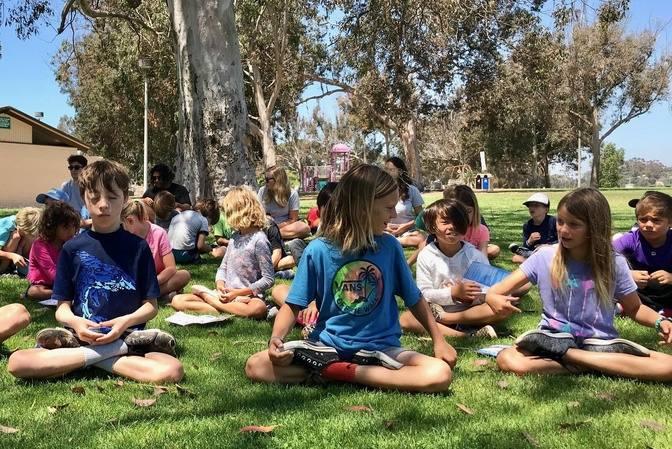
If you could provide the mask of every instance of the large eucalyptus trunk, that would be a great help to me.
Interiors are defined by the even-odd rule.
[[[419,186],[423,185],[422,174],[420,168],[420,157],[417,145],[417,139],[415,125],[415,121],[411,119],[402,124],[402,128],[399,133],[404,151],[404,155],[409,173],[412,178]]]
[[[597,108],[593,108],[593,112],[591,118],[591,123],[592,131],[591,135],[590,148],[592,155],[592,162],[590,182],[590,186],[596,188],[599,186],[600,170],[601,148],[601,141],[599,133],[600,129],[599,112]]]
[[[243,75],[232,0],[168,0],[167,3],[175,36],[179,96],[180,94],[178,143],[177,152],[177,180],[190,190],[192,197],[221,197],[224,188],[233,184],[256,184],[254,161],[244,144],[247,122],[247,115],[243,87]]]

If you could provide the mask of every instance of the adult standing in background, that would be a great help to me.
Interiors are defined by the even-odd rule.
[[[310,235],[310,228],[308,224],[299,220],[299,195],[297,190],[292,190],[285,169],[281,167],[275,166],[267,169],[265,176],[266,185],[260,188],[258,192],[258,197],[265,209],[266,214],[271,216],[280,229],[281,236],[285,240],[289,240],[298,238],[302,239]]]
[[[180,211],[193,209],[189,192],[184,186],[173,182],[174,174],[166,164],[160,163],[154,166],[150,172],[150,176],[151,186],[142,195],[143,202],[153,208],[154,197],[161,191],[167,191],[175,196],[176,208]]]
[[[83,168],[87,166],[88,161],[83,155],[73,154],[67,158],[68,165],[68,169],[71,175],[71,179],[63,183],[60,190],[65,193],[67,197],[65,201],[81,216],[80,227],[91,227],[91,220],[81,195],[78,181],[79,175]]]

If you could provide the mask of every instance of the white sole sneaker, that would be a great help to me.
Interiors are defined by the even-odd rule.
[[[650,351],[646,348],[634,342],[621,338],[609,339],[609,340],[593,338],[584,339],[581,349],[588,351],[599,352],[628,354],[643,357],[650,357]]]
[[[397,370],[403,367],[404,365],[388,355],[381,351],[359,350],[353,357],[351,361],[358,365],[367,365],[382,366],[389,369]]]

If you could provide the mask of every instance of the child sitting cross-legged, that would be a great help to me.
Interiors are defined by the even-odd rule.
[[[523,225],[523,244],[519,245],[515,243],[510,244],[509,248],[514,254],[512,257],[512,262],[517,263],[523,263],[539,246],[556,244],[558,240],[556,225],[556,218],[548,214],[550,206],[550,200],[546,194],[537,192],[530,197],[522,204],[527,207],[531,218]]]
[[[395,237],[385,233],[388,222],[395,216],[399,193],[397,184],[391,176],[375,165],[361,164],[349,170],[341,179],[322,216],[319,237],[309,244],[300,261],[297,273],[285,303],[277,314],[267,350],[251,355],[246,364],[246,374],[250,379],[262,382],[299,383],[321,379],[354,383],[385,389],[430,392],[446,391],[451,381],[451,366],[456,362],[456,352],[446,341],[437,327],[430,310],[417,287],[404,258],[402,247]],[[435,358],[402,348],[399,340],[401,332],[395,295],[399,295],[432,336]],[[309,341],[284,341],[294,325],[300,310],[307,307],[314,299],[319,310],[319,316]]]
[[[176,264],[168,238],[167,231],[150,221],[148,213],[149,206],[140,200],[133,200],[126,203],[121,214],[124,229],[144,239],[150,247],[157,275],[161,297],[166,297],[184,288],[189,282],[191,278],[190,273],[185,270],[178,270]]]
[[[37,232],[41,213],[40,209],[33,207],[26,207],[19,210],[16,215],[10,215],[0,219],[0,274],[7,272],[11,272],[16,271],[19,276],[26,277],[28,270],[28,265],[30,252],[33,242],[37,236]]]
[[[462,278],[472,262],[478,262],[489,265],[487,257],[473,245],[462,240],[469,225],[469,218],[466,208],[456,199],[435,201],[425,212],[424,218],[428,231],[437,238],[422,250],[418,256],[416,273],[417,283],[425,299],[429,301],[440,330],[446,336],[461,337],[467,335],[491,338],[496,338],[496,333],[490,324],[506,319],[511,313],[507,311],[496,313],[485,303],[481,286],[475,282]],[[424,329],[408,310],[399,317],[402,329],[423,334]]]
[[[488,290],[486,300],[495,313],[506,310],[519,311],[512,303],[508,293],[529,280],[538,285],[543,307],[539,328],[522,334],[516,341],[514,347],[502,350],[496,358],[500,369],[518,374],[555,374],[585,372],[597,372],[609,375],[645,380],[671,382],[672,378],[672,356],[651,350],[631,341],[620,338],[613,323],[617,300],[622,306],[623,314],[645,326],[655,328],[664,343],[672,343],[672,322],[641,304],[625,258],[613,251],[611,243],[611,215],[608,201],[597,189],[583,188],[569,193],[558,203],[557,222],[559,244],[538,249],[512,274]]]
[[[16,351],[10,357],[7,364],[8,371],[18,378],[45,378],[61,376],[85,367],[94,366],[109,372],[141,382],[161,383],[179,381],[183,375],[182,365],[174,356],[175,340],[167,333],[157,330],[144,330],[145,323],[155,317],[158,310],[156,300],[159,290],[151,251],[145,241],[121,228],[121,210],[128,197],[129,178],[125,169],[117,163],[101,160],[87,166],[78,177],[81,192],[92,220],[92,227],[64,244],[59,257],[52,298],[59,300],[55,317],[65,328],[44,329],[37,334],[37,348]]]
[[[216,291],[205,289],[193,289],[191,294],[182,294],[174,297],[171,304],[174,309],[181,311],[193,311],[203,313],[228,313],[245,317],[262,319],[266,316],[267,310],[263,297],[265,291],[274,284],[274,273],[271,258],[271,248],[267,238],[262,229],[266,219],[265,212],[255,193],[245,187],[235,187],[229,191],[222,201],[228,224],[235,230],[230,240],[224,257],[215,277]]]
[[[51,298],[57,263],[59,254],[64,243],[73,238],[79,229],[80,223],[80,214],[73,209],[69,204],[61,201],[56,201],[47,205],[41,214],[38,231],[40,236],[33,242],[29,259],[29,269],[27,277],[31,284],[27,291],[26,297],[36,300],[45,300]]]

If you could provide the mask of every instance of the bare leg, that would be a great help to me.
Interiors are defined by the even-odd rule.
[[[218,259],[222,259],[224,256],[226,252],[227,248],[226,246],[219,246],[217,247],[212,249],[210,253],[214,258]]]
[[[0,308],[0,343],[18,332],[23,328],[27,327],[30,322],[30,315],[26,308],[21,304],[10,304]]]
[[[15,351],[10,357],[7,366],[9,373],[16,377],[23,378],[47,378],[61,376],[84,367],[85,365],[85,356],[81,348],[62,348],[50,350],[39,348]]]
[[[514,254],[512,257],[512,262],[518,264],[522,264],[526,259],[525,257],[518,254]]]
[[[247,302],[234,301],[227,303],[222,303],[216,308],[210,305],[197,295],[191,294],[182,294],[175,296],[171,302],[171,306],[176,310],[183,311],[190,311],[207,314],[213,314],[228,313],[243,317],[250,318],[262,319],[266,316],[267,310],[263,301],[256,299],[252,299]]]
[[[194,294],[181,294],[174,296],[170,304],[175,310],[182,311],[191,311],[206,314],[219,314],[220,311],[207,303],[200,297]]]
[[[43,285],[39,285],[35,284],[30,286],[27,292],[27,298],[39,301],[44,300],[51,298],[53,291],[50,287],[47,287]]]
[[[628,354],[614,353],[605,353],[586,351],[578,349],[570,349],[563,359],[568,362],[574,364],[610,375],[652,381],[672,382],[672,356],[667,354],[651,351],[650,357],[640,357]]]
[[[510,316],[510,313],[495,314],[487,304],[480,304],[459,312],[444,312],[439,322],[445,324],[485,325],[499,322],[504,320]]]
[[[118,358],[112,366],[113,373],[139,382],[160,384],[167,383],[177,383],[183,378],[184,374],[183,366],[179,360],[167,354],[153,352],[145,354],[145,356],[123,356]]]
[[[273,301],[278,307],[278,308],[284,305],[286,299],[289,291],[290,286],[287,284],[279,284],[274,286],[271,293]]]
[[[493,260],[497,258],[500,254],[501,250],[499,246],[494,244],[488,244],[487,249],[487,255],[489,260]]]
[[[273,365],[268,355],[268,351],[264,350],[253,355],[246,361],[245,372],[246,376],[253,381],[269,383],[277,383],[294,384],[304,382],[307,378],[307,371],[301,367],[293,365],[283,366]]]
[[[277,265],[276,270],[284,270],[293,268],[296,264],[294,259],[292,255],[288,255],[280,259]]]
[[[238,297],[237,300],[227,303],[221,304],[221,307],[224,312],[247,318],[260,319],[264,319],[267,313],[267,309],[265,304],[262,300],[253,298],[247,298],[247,302],[246,300],[241,301],[242,297]]]
[[[423,245],[426,240],[427,236],[423,233],[419,231],[414,231],[408,234],[397,238],[400,243],[403,247],[416,247],[420,248],[420,245]]]
[[[302,221],[296,221],[283,227],[280,230],[283,240],[291,240],[297,238],[304,238],[310,236],[310,228],[308,224]]]
[[[552,360],[535,356],[514,346],[503,350],[499,353],[496,360],[498,366],[502,371],[514,373],[518,375],[533,374],[569,374],[569,371],[562,366],[559,362]]]
[[[399,318],[401,327],[405,332],[409,332],[417,334],[426,334],[427,332],[417,319],[413,315],[410,311],[404,311]],[[464,337],[468,334],[456,330],[437,322],[437,325],[444,336],[451,337]]]
[[[184,288],[188,284],[191,279],[190,273],[186,270],[178,270],[174,275],[167,280],[164,284],[160,285],[160,291],[161,295],[165,295],[172,292],[176,292]]]

